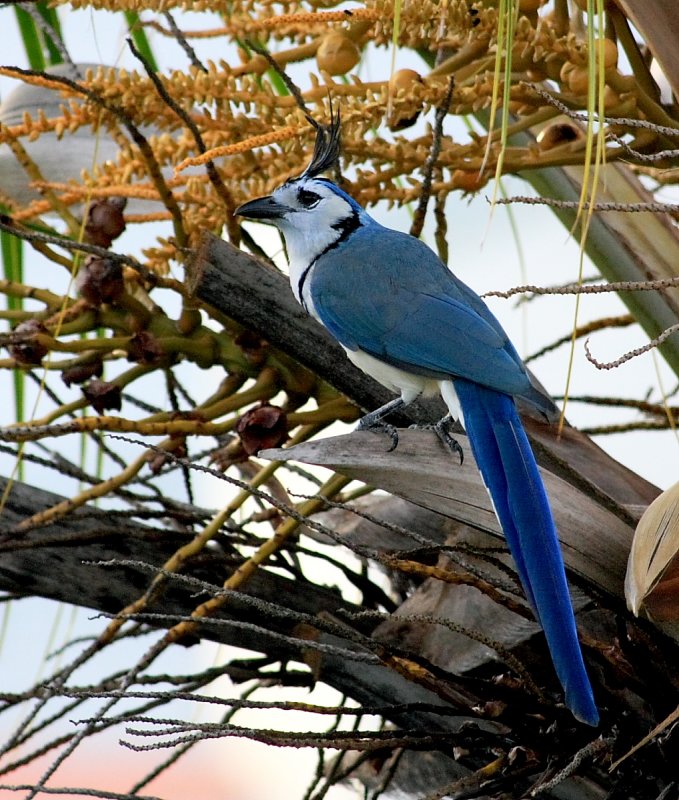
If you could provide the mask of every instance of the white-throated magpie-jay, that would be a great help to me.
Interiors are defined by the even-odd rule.
[[[578,720],[596,726],[599,716],[581,654],[560,548],[547,496],[529,443],[514,404],[518,397],[547,413],[552,403],[532,385],[522,362],[503,329],[478,295],[456,278],[425,244],[410,236],[381,226],[353,199],[332,182],[319,176],[339,159],[339,124],[336,119],[329,128],[319,128],[313,160],[301,176],[287,181],[269,196],[252,200],[236,210],[239,215],[275,225],[285,238],[292,289],[298,301],[339,340],[351,361],[400,397],[363,418],[358,427],[375,427],[386,414],[424,395],[440,392],[453,417],[461,419],[467,431],[473,454],[490,494],[528,600],[544,630],[556,672],[565,692],[566,703]],[[448,435],[449,444],[460,448]]]

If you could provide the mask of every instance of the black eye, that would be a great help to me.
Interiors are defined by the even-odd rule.
[[[297,198],[299,203],[306,208],[312,208],[320,201],[321,197],[320,195],[312,191],[300,187],[297,194]]]

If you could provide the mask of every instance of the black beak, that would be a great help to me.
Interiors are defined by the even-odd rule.
[[[285,212],[292,210],[287,206],[278,202],[271,196],[265,196],[250,201],[242,205],[235,210],[234,214],[242,216],[250,219],[265,221],[279,219]]]

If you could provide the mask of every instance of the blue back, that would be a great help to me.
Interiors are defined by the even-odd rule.
[[[439,379],[461,377],[513,396],[520,396],[540,408],[551,408],[531,384],[520,358],[499,323],[478,295],[453,275],[427,245],[409,235],[388,229],[371,220],[359,228],[337,248],[331,249],[318,259],[310,278],[310,292],[317,312],[323,323],[344,346],[351,350],[359,349],[406,371]]]

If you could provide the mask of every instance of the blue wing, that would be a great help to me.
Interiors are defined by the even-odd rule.
[[[541,408],[545,402],[531,384],[521,360],[498,322],[480,298],[450,272],[426,245],[410,236],[374,224],[357,230],[341,248],[328,251],[317,263],[311,276],[310,289],[315,309],[323,323],[344,346],[351,350],[359,349],[404,370],[440,379],[461,377],[512,395],[524,397]]]
[[[556,530],[539,472],[512,397],[523,397],[542,409],[547,408],[541,394],[532,386],[522,362],[496,319],[477,295],[454,276],[426,245],[406,235],[373,224],[357,230],[339,249],[327,251],[317,263],[311,277],[310,289],[314,307],[323,324],[349,350],[359,349],[408,372],[454,381],[474,456],[488,488],[525,592],[545,633],[558,677],[564,687],[567,705],[579,719],[595,726],[598,714],[582,658]]]

